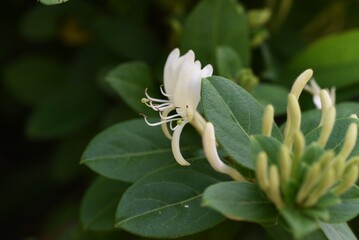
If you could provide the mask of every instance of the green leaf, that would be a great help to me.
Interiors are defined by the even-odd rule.
[[[188,18],[185,25],[181,42],[181,48],[184,50],[192,49],[196,54],[197,58],[204,63],[215,64],[216,49],[220,46],[227,46],[233,48],[242,60],[244,66],[249,66],[250,56],[249,38],[246,18],[243,7],[234,1],[228,0],[203,0],[197,5]]]
[[[348,221],[352,219],[358,215],[359,213],[359,189],[356,185],[342,195],[340,197],[342,201],[340,204],[337,204],[329,208],[330,217],[329,222],[332,223],[340,223]]]
[[[172,152],[171,145],[171,141],[165,137],[160,127],[151,127],[146,124],[143,119],[138,119],[120,123],[109,128],[97,135],[90,143],[83,154],[81,162],[85,164],[94,171],[108,178],[132,182],[137,180],[147,173],[154,170],[171,164],[175,162]],[[185,143],[181,143],[181,150],[183,155],[196,148],[192,140]],[[184,136],[180,137],[186,141]]]
[[[261,191],[256,184],[240,182],[222,182],[208,187],[204,193],[203,200],[203,205],[210,207],[218,211],[230,219],[249,221],[259,223],[265,223],[274,222],[278,216],[278,213],[275,207],[265,196]]]
[[[224,220],[224,217],[209,208],[201,206],[201,199],[205,188],[220,181],[229,180],[226,176],[213,171],[205,159],[195,159],[190,161],[192,166],[186,167],[180,166],[175,163],[168,167],[151,173],[142,178],[138,181],[126,191],[118,206],[116,217],[116,226],[137,235],[155,238],[174,238],[188,235],[205,230],[214,226]]]
[[[315,109],[304,112],[302,115],[301,126],[301,131],[305,134],[318,127],[321,117],[321,110],[320,110]],[[359,117],[359,103],[351,102],[344,102],[336,105],[336,118],[338,119],[343,118],[347,118],[352,114],[357,114]]]
[[[116,208],[123,194],[129,186],[129,184],[104,178],[99,176],[87,190],[82,200],[80,212],[80,218],[82,225],[85,230],[110,231],[114,229],[115,218]]]
[[[46,100],[56,92],[58,88],[64,85],[65,81],[65,69],[63,65],[57,61],[51,58],[43,56],[27,56],[17,60],[17,61],[8,66],[5,70],[4,80],[5,85],[12,94],[21,101],[30,105],[38,104]]]
[[[234,51],[231,47],[223,46],[219,46],[216,50],[216,60],[219,75],[223,76],[223,77],[231,79],[235,79],[237,76],[240,70],[243,66],[242,61],[238,55],[238,53]]]
[[[253,161],[256,162],[256,159],[259,153],[263,151],[267,154],[269,163],[270,165],[273,164],[278,165],[280,148],[282,144],[281,142],[276,139],[272,137],[268,137],[263,135],[254,135],[256,136],[251,136],[251,147],[252,151]]]
[[[312,68],[314,71],[314,76],[317,82],[323,87],[328,87],[335,86],[338,88],[342,88],[359,82],[359,68],[357,68],[359,61],[359,46],[352,43],[359,42],[359,30],[355,29],[350,31],[329,36],[319,39],[295,57],[293,59],[289,66],[289,71],[294,74],[287,79],[295,79],[295,75],[307,68]],[[335,57],[333,57],[333,53],[335,53]]]
[[[253,169],[254,165],[251,158],[251,153],[249,137],[250,135],[259,134],[261,133],[263,107],[246,91],[236,84],[224,78],[215,76],[202,81],[202,100],[206,119],[214,124],[217,140],[228,154],[239,164],[249,169]],[[274,122],[273,127],[273,136],[279,139],[282,139],[280,131]]]
[[[272,104],[275,110],[275,115],[281,115],[286,113],[287,103],[288,90],[285,88],[279,85],[269,84],[263,84],[261,83],[254,88],[251,93],[258,101],[260,103],[264,106],[269,105],[267,104]]]
[[[315,231],[318,227],[318,225],[315,219],[310,218],[302,214],[299,210],[289,207],[285,207],[279,210],[281,215],[289,226],[295,237],[296,238],[300,238]]]
[[[45,5],[54,5],[62,3],[69,1],[70,0],[37,0],[40,2]]]
[[[150,71],[148,66],[144,63],[138,62],[127,63],[121,64],[109,72],[106,77],[106,81],[108,81],[112,87],[125,102],[136,111],[142,113],[150,113],[151,109],[141,102],[141,100],[144,96],[145,89],[148,88],[150,93],[152,89],[154,89],[151,79]]]
[[[103,110],[105,104],[105,100],[103,96],[96,87],[88,83],[77,82],[69,84],[57,92],[46,101],[38,105],[33,114],[28,121],[26,131],[27,135],[32,138],[40,138],[44,139],[49,138],[58,138],[67,136],[80,131],[92,124]]]
[[[324,233],[328,239],[329,240],[357,240],[356,236],[354,234],[350,228],[347,223],[333,224],[329,224],[321,222],[320,221],[319,225]]]
[[[325,149],[331,149],[338,153],[341,149],[342,148],[346,133],[349,125],[354,122],[358,124],[359,120],[352,118],[342,118],[337,120],[336,119],[335,124],[327,143],[325,147]],[[311,131],[307,134],[305,136],[306,143],[307,145],[315,141],[319,138],[322,127],[317,127]],[[356,141],[356,143],[349,157],[359,155],[359,141]]]

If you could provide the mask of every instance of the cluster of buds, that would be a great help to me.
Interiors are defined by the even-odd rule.
[[[293,85],[292,89],[288,96],[287,119],[286,126],[284,132],[284,140],[280,147],[277,164],[269,164],[267,153],[263,152],[258,153],[256,164],[256,178],[259,186],[265,192],[267,196],[276,206],[279,210],[287,204],[285,197],[290,189],[286,187],[292,182],[296,182],[300,184],[296,189],[296,193],[294,201],[296,206],[307,208],[315,206],[325,195],[330,194],[339,196],[354,186],[355,183],[358,178],[359,168],[359,157],[348,158],[350,155],[356,143],[358,127],[356,122],[350,123],[345,136],[341,150],[336,154],[332,149],[326,150],[325,147],[331,135],[335,123],[336,111],[332,98],[327,90],[320,90],[320,96],[322,115],[320,123],[321,131],[318,139],[307,146],[306,145],[304,136],[300,129],[301,119],[301,112],[298,99],[302,91],[312,75],[312,70],[309,69],[302,73],[297,79]],[[273,119],[273,107],[269,105],[266,107],[263,119],[262,131],[263,135],[270,136]],[[320,149],[321,155],[307,154],[311,148],[315,148]]]

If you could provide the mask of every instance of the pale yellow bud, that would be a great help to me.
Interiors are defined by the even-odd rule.
[[[256,178],[260,187],[266,192],[268,190],[269,186],[268,167],[268,161],[267,156],[265,152],[260,152],[257,157],[256,168]]]
[[[292,87],[291,92],[296,98],[297,99],[298,99],[305,86],[307,83],[311,78],[313,74],[313,71],[310,69],[308,69],[306,70],[298,76],[294,83]]]
[[[336,111],[335,107],[331,106],[326,109],[324,107],[322,110],[322,120],[323,122],[321,123],[322,127],[320,135],[318,140],[317,141],[318,144],[323,148],[324,148],[329,138],[334,126],[335,122]]]
[[[358,178],[358,172],[359,174],[358,166],[354,166],[348,171],[343,180],[333,191],[336,195],[340,195],[348,190],[354,185]]]
[[[274,118],[274,109],[272,105],[267,105],[265,108],[263,116],[262,125],[262,134],[266,136],[271,136],[272,129]]]
[[[358,127],[356,123],[351,123],[348,128],[344,141],[343,146],[340,152],[338,153],[337,158],[342,159],[347,159],[348,155],[349,156],[353,149],[356,143]]]
[[[212,123],[208,122],[205,127],[204,130],[202,138],[203,146],[204,151],[205,155],[213,169],[219,172],[227,174],[235,180],[240,181],[246,181],[246,179],[237,171],[233,168],[225,164],[220,158],[217,151],[216,144],[214,128]]]
[[[269,169],[269,187],[268,192],[271,199],[275,204],[277,208],[282,208],[284,205],[281,195],[280,190],[280,183],[279,174],[277,166],[273,165],[271,165]]]

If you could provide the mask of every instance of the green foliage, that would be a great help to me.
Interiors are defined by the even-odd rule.
[[[202,98],[205,115],[208,120],[214,124],[216,131],[216,137],[223,148],[236,162],[246,168],[253,169],[254,165],[250,157],[251,156],[249,136],[255,134],[260,134],[262,121],[263,108],[250,94],[240,87],[227,79],[219,77],[212,77],[207,80],[203,80]],[[274,123],[273,135],[281,139],[281,133]]]
[[[149,68],[145,63],[137,62],[133,62],[129,63],[122,64],[118,66],[109,72],[106,77],[106,81],[108,81],[112,87],[125,102],[136,111],[142,113],[151,113],[148,107],[140,101],[144,94],[144,88],[151,92],[154,88],[151,79]]]
[[[302,69],[311,68],[315,71],[315,78],[318,82],[318,83],[324,87],[336,86],[337,88],[341,88],[357,84],[359,80],[358,76],[359,74],[359,70],[353,66],[358,66],[359,60],[359,47],[355,44],[352,43],[359,41],[359,31],[355,29],[350,31],[325,37],[313,43],[307,48],[295,57],[293,59],[290,64],[289,69],[293,73],[291,76],[297,75]]]
[[[95,171],[106,177],[129,182],[133,182],[139,179],[145,174],[156,169],[171,165],[174,161],[171,148],[170,143],[165,137],[160,128],[152,128],[145,125],[142,119],[139,119],[120,123],[104,131],[95,137],[88,146],[83,154],[81,162],[85,164]],[[182,144],[183,151],[190,151],[194,149],[193,140],[186,144]]]
[[[335,194],[335,188],[346,181],[358,164],[338,166],[334,170],[345,166],[344,174],[312,205],[306,206],[296,198],[307,175],[329,149],[340,152],[350,123],[359,123],[352,114],[359,115],[358,92],[359,35],[358,0],[341,1],[272,1],[228,0],[132,1],[40,0],[27,3],[23,0],[4,1],[0,16],[2,33],[0,55],[1,72],[0,89],[0,122],[2,138],[0,146],[0,177],[2,198],[0,239],[119,239],[178,238],[182,240],[209,239],[322,239],[355,239],[358,234],[359,190],[353,179],[346,192]],[[315,109],[308,93],[303,93],[299,104],[303,111],[300,126],[305,138],[305,146],[299,156],[300,144],[284,143],[288,92],[295,78],[307,68],[311,68],[320,87],[337,87],[336,122],[327,143],[322,147],[316,142],[322,133],[321,121],[322,111]],[[202,65],[212,64],[215,76],[202,80],[198,113],[214,125],[215,137],[211,143],[203,121],[194,120],[190,105],[179,107],[180,103],[194,103],[187,88],[175,97],[166,93],[159,97],[166,55],[177,46],[183,55],[191,48]],[[275,121],[272,125],[272,136],[263,135],[264,106],[274,105]],[[263,187],[260,181],[258,156],[264,151],[266,155],[270,187]],[[148,126],[138,113],[146,114],[151,125],[161,125],[158,121],[166,121],[172,140],[165,137],[160,126]],[[181,63],[171,69],[186,76],[190,87],[195,76]],[[293,168],[288,179],[282,176],[286,168],[283,156],[286,145]],[[275,171],[278,172],[281,205],[274,201]],[[174,156],[180,152],[192,165],[186,167],[177,165]],[[244,181],[234,181],[225,173],[229,169],[244,176]],[[141,103],[145,91],[162,101]],[[357,141],[349,157],[358,162],[359,146]],[[177,128],[185,126],[179,142],[179,149],[175,149]],[[323,176],[331,165],[323,163],[315,176]],[[19,215],[33,221],[19,221]],[[172,107],[171,113],[161,111]],[[175,76],[173,82],[182,80]]]
[[[85,230],[91,230],[112,231],[115,221],[114,213],[116,210],[117,205],[123,194],[129,185],[125,183],[104,178],[105,177],[98,177],[88,189],[82,200],[80,216],[82,225]]]
[[[243,7],[234,1],[228,0],[204,0],[198,4],[187,19],[185,25],[181,42],[181,48],[185,50],[193,49],[194,50],[199,59],[205,63],[215,64],[216,51],[217,47],[226,46],[233,48],[243,62],[243,66],[248,66],[250,61],[249,44],[249,37],[247,27],[246,18]]]
[[[221,175],[213,171],[203,159],[192,159],[191,166],[185,169],[174,163],[172,165],[153,172],[145,176],[138,181],[126,191],[118,206],[116,217],[116,226],[133,233],[147,237],[162,238],[172,238],[189,235],[210,228],[224,220],[223,216],[212,210],[206,207],[201,206],[201,198],[206,187],[218,182],[226,179]]]
[[[230,219],[248,221],[266,224],[271,223],[275,223],[278,216],[278,212],[274,206],[261,192],[261,191],[256,184],[236,182],[227,182],[223,183],[220,183],[213,185],[206,189],[203,198],[203,204],[212,208],[218,211]]]

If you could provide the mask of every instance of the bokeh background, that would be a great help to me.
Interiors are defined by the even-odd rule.
[[[104,79],[109,70],[121,63],[129,61],[144,61],[150,66],[157,85],[162,82],[162,68],[167,55],[172,49],[181,45],[181,38],[187,18],[200,1],[194,0],[73,0],[54,6],[45,6],[35,1],[13,0],[3,2],[0,11],[0,217],[0,239],[141,239],[130,234],[119,231],[107,232],[96,232],[83,230],[79,218],[81,200],[86,190],[96,175],[80,163],[81,155],[89,141],[100,131],[118,122],[139,117],[137,112],[128,107],[123,99],[119,98]],[[295,76],[307,67],[313,67],[317,74],[319,83],[324,87],[337,86],[339,101],[349,100],[356,101],[359,95],[359,0],[243,0],[239,2],[248,14],[252,57],[250,67],[259,82],[274,84],[288,90]],[[244,239],[262,239],[266,236],[264,230],[252,224],[227,221],[214,229],[187,239]],[[316,43],[334,34],[345,34],[342,38],[332,40],[317,49],[312,50]],[[254,20],[261,17],[249,14],[254,9],[267,9],[261,12],[266,19],[256,25]],[[312,107],[309,95],[304,97],[308,109]],[[355,219],[350,223],[355,232],[359,232]],[[267,11],[271,11],[271,17],[266,17]]]

